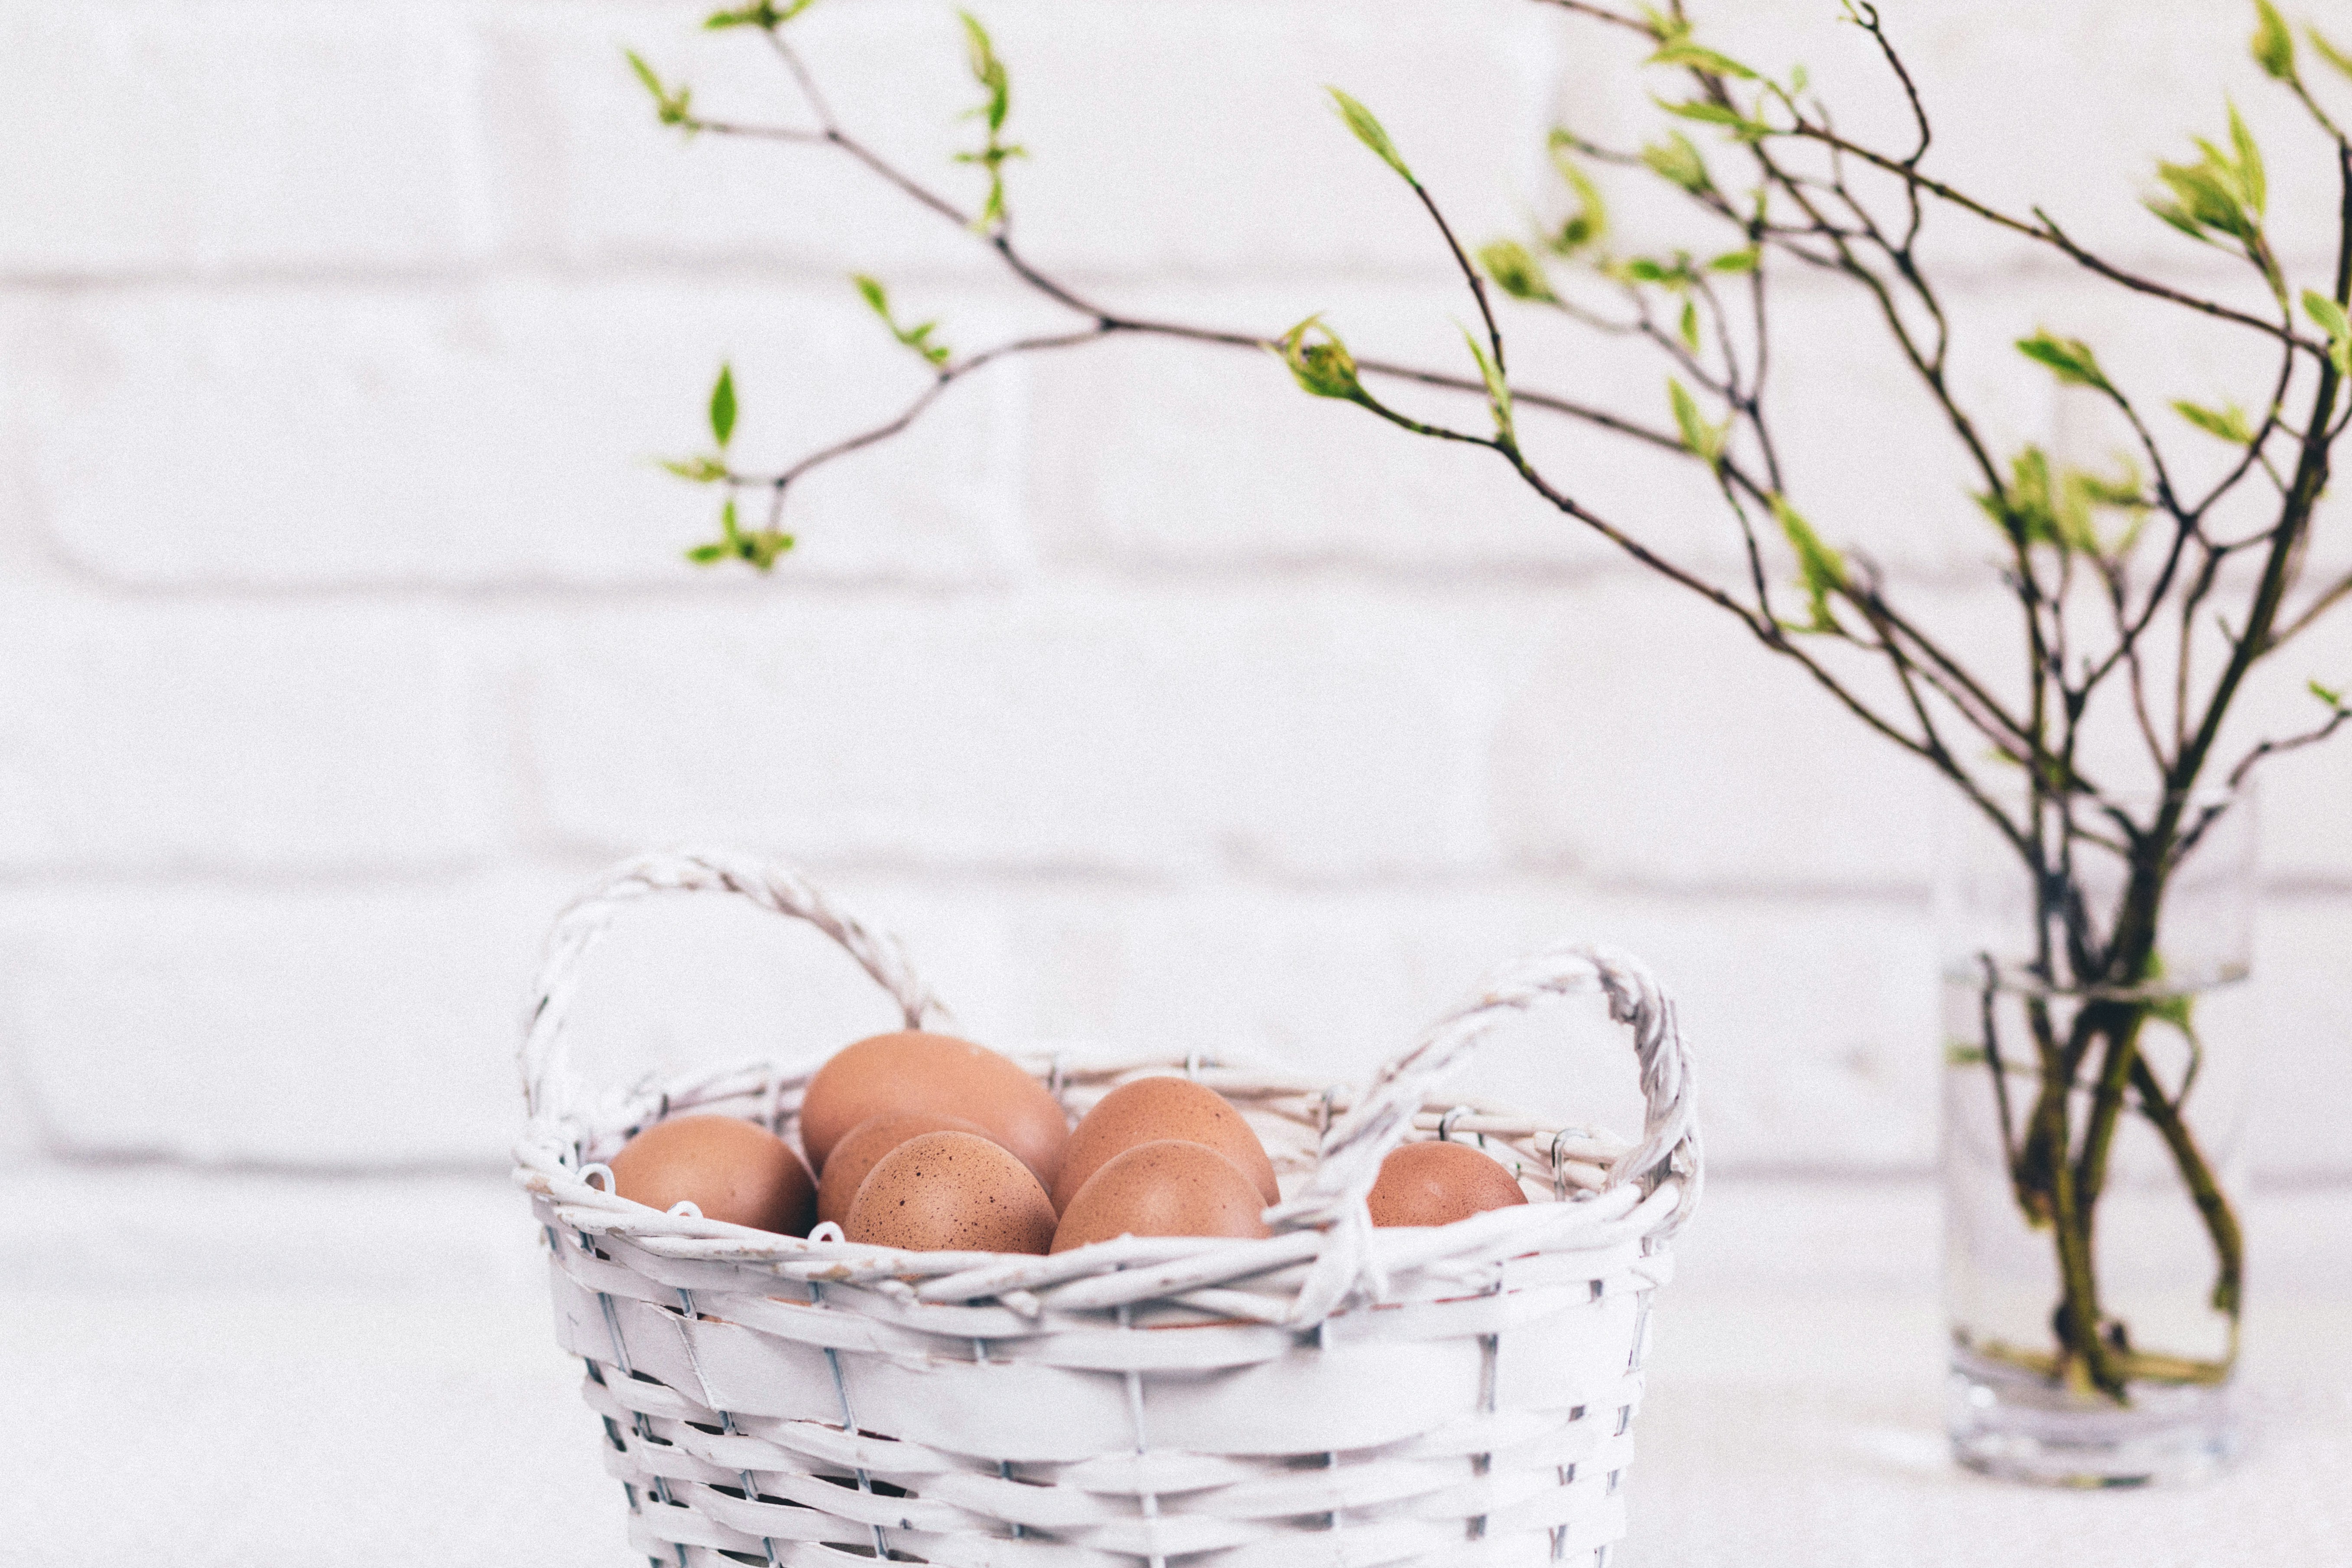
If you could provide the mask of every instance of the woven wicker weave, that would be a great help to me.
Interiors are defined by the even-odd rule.
[[[945,1014],[893,944],[846,918],[794,872],[720,855],[644,857],[612,872],[563,912],[551,935],[520,1060],[531,1121],[517,1161],[551,1250],[557,1336],[583,1362],[606,1467],[626,1489],[632,1542],[656,1564],[924,1561],[966,1568],[1112,1568],[1175,1563],[1269,1568],[1399,1563],[1604,1563],[1625,1526],[1618,1480],[1629,1458],[1652,1289],[1671,1272],[1664,1241],[1690,1213],[1701,1175],[1687,1067],[1671,1005],[1638,963],[1607,949],[1565,948],[1511,965],[1357,1091],[1204,1063],[1141,1062],[1077,1070],[1024,1060],[1077,1115],[1119,1081],[1185,1070],[1239,1106],[1266,1144],[1285,1192],[1268,1239],[1126,1238],[1052,1257],[915,1253],[772,1235],[619,1200],[600,1166],[638,1128],[678,1112],[740,1114],[791,1134],[811,1065],[767,1067],[589,1098],[569,1073],[562,1022],[584,956],[619,908],[653,893],[722,891],[813,923],[837,941],[898,1004],[909,1026],[939,1026]],[[1632,1148],[1595,1130],[1543,1128],[1503,1107],[1442,1100],[1434,1092],[1491,1025],[1548,998],[1598,993],[1633,1033],[1647,1108],[1645,1135]],[[1363,1199],[1388,1149],[1421,1135],[1474,1138],[1518,1173],[1533,1202],[1433,1229],[1373,1229]]]

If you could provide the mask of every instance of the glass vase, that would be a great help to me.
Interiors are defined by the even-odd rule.
[[[2024,847],[1979,808],[1956,804],[1943,840],[1937,895],[1945,1063],[1941,1153],[1946,1316],[1951,1342],[1948,1433],[1959,1463],[1994,1477],[2061,1486],[2119,1486],[2197,1479],[2227,1463],[2241,1445],[2231,1396],[2243,1288],[2242,1113],[2255,1026],[2249,980],[2254,874],[2253,802],[2242,793],[2193,798],[2160,820],[2158,802],[2027,801],[2010,818],[2035,834]],[[2162,866],[2126,826],[2173,821],[2179,842]]]

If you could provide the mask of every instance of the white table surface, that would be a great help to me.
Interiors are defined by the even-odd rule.
[[[520,1194],[492,1178],[314,1180],[148,1170],[0,1172],[0,1563],[452,1565],[628,1565],[618,1489],[601,1473],[574,1365],[552,1348],[533,1238]],[[2315,1568],[2352,1563],[2352,1194],[2314,1192],[2256,1198],[2244,1387],[2256,1440],[2249,1459],[2216,1483],[2173,1490],[2060,1493],[1990,1484],[1954,1469],[1942,1445],[1933,1193],[1921,1184],[1716,1183],[1660,1305],[1622,1568],[1826,1568],[1985,1564],[2007,1568]]]

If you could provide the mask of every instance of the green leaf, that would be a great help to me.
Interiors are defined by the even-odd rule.
[[[2123,458],[2121,477],[2110,479],[2084,470],[2072,473],[2068,481],[2078,487],[2088,500],[2097,506],[2137,511],[2147,510],[2150,506],[2137,463],[2126,457]]]
[[[2347,704],[2344,694],[2339,690],[2329,688],[2314,679],[2307,683],[2307,689],[2321,701],[2335,710],[2343,710]]]
[[[1775,494],[1769,499],[1773,513],[1796,556],[1811,614],[1810,623],[1801,629],[1819,633],[1833,633],[1841,630],[1830,608],[1831,595],[1843,589],[1847,573],[1842,555],[1827,545],[1782,495]]]
[[[1389,135],[1375,116],[1358,100],[1335,86],[1326,88],[1344,122],[1358,140],[1384,162],[1402,179],[1418,189],[1419,183],[1401,157]]]
[[[969,12],[957,12],[964,32],[968,63],[973,78],[985,91],[983,102],[966,112],[964,118],[982,118],[986,125],[986,142],[981,150],[953,154],[954,163],[982,167],[989,180],[986,195],[971,226],[981,233],[990,233],[1006,217],[1004,164],[1011,160],[1025,156],[1023,147],[1005,143],[1001,138],[1010,110],[1009,75],[982,24]]]
[[[1698,318],[1694,300],[1685,299],[1678,324],[1679,334],[1685,346],[1696,354],[1700,348]]]
[[[1685,67],[1713,74],[1748,80],[1758,79],[1758,73],[1749,68],[1717,51],[1685,41],[1667,43],[1646,60],[1644,65]]]
[[[1343,342],[1323,323],[1318,313],[1299,322],[1279,341],[1274,351],[1289,369],[1298,385],[1310,395],[1369,405],[1370,399],[1360,384],[1356,364]]]
[[[758,3],[733,10],[724,10],[712,14],[704,23],[705,29],[720,30],[747,26],[757,26],[771,32],[789,22],[809,7],[815,0],[789,0],[780,7],[771,0],[758,0]]]
[[[1638,5],[1652,36],[1662,45],[1670,45],[1687,37],[1694,24],[1670,11],[1643,2]]]
[[[2170,405],[2176,413],[2200,430],[2238,446],[2250,445],[2253,438],[2253,432],[2242,409],[2232,404],[2217,410],[2183,400],[2177,400]]]
[[[885,286],[877,279],[866,275],[853,275],[852,281],[867,305],[879,317],[898,342],[914,351],[935,369],[944,366],[951,357],[951,351],[947,345],[931,342],[931,335],[939,326],[935,321],[910,327],[904,325],[893,315]]]
[[[688,125],[690,130],[690,89],[682,86],[673,92],[642,57],[633,50],[625,52],[633,71],[655,100],[658,120],[665,125]]]
[[[1511,393],[1497,365],[1475,335],[1465,326],[1464,335],[1481,374],[1496,424],[1498,439],[1507,447],[1516,446],[1514,405]]]
[[[2269,76],[2281,80],[2292,80],[2295,75],[2294,41],[2288,27],[2271,0],[2255,0],[2259,24],[2251,42],[2252,58]]]
[[[794,536],[770,530],[764,530],[744,537],[742,552],[745,559],[762,574],[772,571],[779,557],[793,549],[796,542]]]
[[[2314,47],[2333,68],[2348,79],[2352,79],[2352,56],[2336,46],[2314,26],[2306,26],[2306,36]]]
[[[2179,204],[2159,198],[2148,198],[2142,202],[2146,209],[2171,226],[2191,238],[2203,242],[2210,242],[2206,233]]]
[[[1678,379],[1669,377],[1667,384],[1672,410],[1685,447],[1712,467],[1720,463],[1727,426],[1717,426],[1706,420],[1695,398]]]
[[[731,494],[721,509],[719,539],[688,548],[685,558],[698,565],[709,566],[728,560],[740,560],[765,573],[771,571],[778,559],[795,546],[794,537],[771,528],[747,532],[740,526],[737,501]]]
[[[2199,142],[2206,156],[2198,163],[2159,163],[2158,176],[2173,194],[2176,202],[2167,205],[2148,204],[2158,216],[2195,237],[2206,239],[2208,231],[2223,234],[2250,242],[2258,232],[2238,188],[2242,184],[2236,170],[2208,143]]]
[[[2151,1000],[2147,1005],[2147,1016],[2170,1026],[2182,1035],[2193,1039],[2195,1036],[2193,1018],[2194,997],[2188,994],[2174,994]]]
[[[1691,279],[1687,256],[1679,256],[1672,261],[1662,261],[1653,258],[1636,257],[1613,264],[1609,269],[1612,275],[1634,281],[1662,284],[1678,289],[1687,285]]]
[[[1569,154],[1573,146],[1573,138],[1565,131],[1556,130],[1550,138],[1549,150],[1554,166],[1570,187],[1578,203],[1548,245],[1558,255],[1570,256],[1601,239],[1607,230],[1606,206],[1598,186]]]
[[[717,458],[705,456],[684,459],[660,459],[659,466],[671,474],[692,482],[700,483],[717,482],[728,477],[729,469],[724,461]]]
[[[2244,205],[2259,217],[2266,206],[2266,179],[2263,160],[2256,143],[2239,111],[2232,103],[2230,109],[2230,124],[2232,144],[2237,155],[2234,166]]]
[[[2005,533],[2026,544],[2054,544],[2060,542],[2049,461],[2040,447],[2029,446],[2011,460],[2011,476],[2005,500],[1990,491],[1976,493],[1973,499]]]
[[[1719,273],[1751,273],[1759,269],[1760,259],[1759,251],[1753,247],[1745,249],[1730,252],[1716,257],[1706,263],[1707,270]]]
[[[2329,357],[2340,374],[2352,378],[2352,321],[2348,321],[2345,309],[2329,297],[2306,289],[2302,300],[2306,313],[2327,332],[2330,340]]]
[[[2018,341],[2015,346],[2028,357],[2051,368],[2062,384],[2083,385],[2112,392],[2112,386],[2100,369],[2090,348],[2078,340],[2057,338],[2043,329],[2027,339]]]
[[[1789,97],[1792,99],[1802,94],[1808,86],[1810,79],[1806,68],[1801,63],[1792,67],[1786,90]]]
[[[993,50],[992,39],[981,22],[967,10],[956,13],[964,27],[968,63],[974,79],[988,92],[988,100],[972,113],[984,116],[992,137],[1002,129],[1009,113],[1009,73]]]
[[[1740,140],[1751,142],[1759,141],[1770,135],[1770,128],[1731,109],[1704,100],[1695,100],[1675,103],[1654,100],[1661,109],[1677,117],[1731,130]]]
[[[1520,242],[1498,239],[1480,249],[1476,257],[1483,270],[1497,286],[1513,298],[1537,303],[1558,303],[1558,299],[1536,258]]]
[[[724,363],[709,398],[709,414],[710,426],[719,446],[723,450],[729,443],[737,417],[737,395],[731,375],[731,365]]]
[[[1692,194],[1703,194],[1714,187],[1712,178],[1699,151],[1683,132],[1671,132],[1666,141],[1644,146],[1639,157],[1644,165],[1665,180]]]
[[[2059,542],[2066,548],[2095,558],[2102,552],[2092,514],[2094,502],[2104,498],[2104,486],[2095,477],[2077,472],[2069,472],[2062,476],[2053,507],[2053,530]]]

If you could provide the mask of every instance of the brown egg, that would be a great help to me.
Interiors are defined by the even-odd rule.
[[[1265,1205],[1281,1199],[1273,1169],[1260,1140],[1237,1110],[1219,1094],[1186,1079],[1162,1076],[1138,1079],[1112,1090],[1080,1121],[1066,1146],[1061,1171],[1051,1189],[1057,1211],[1066,1211],[1077,1192],[1102,1165],[1127,1150],[1161,1140],[1175,1139],[1204,1144],[1223,1154],[1254,1182]]]
[[[1049,1189],[1059,1169],[1069,1124],[1062,1108],[1044,1086],[1006,1058],[970,1042],[937,1034],[908,1031],[874,1037],[843,1048],[820,1068],[807,1086],[801,1110],[802,1143],[820,1173],[835,1145],[860,1122],[883,1112],[923,1111],[968,1119],[1023,1161]]]
[[[678,1117],[647,1128],[632,1139],[610,1163],[617,1194],[662,1211],[683,1200],[694,1203],[705,1217],[799,1237],[812,1226],[816,1187],[801,1158],[787,1143],[757,1125],[724,1115]]]
[[[1055,1216],[1045,1191],[1027,1166],[1004,1148],[982,1137],[951,1131],[922,1134],[899,1144],[872,1168],[858,1190],[844,1228],[850,1241],[914,1250],[974,1250],[1039,1254],[1046,1251],[1055,1233]]]
[[[935,1131],[951,1131],[986,1137],[985,1129],[963,1118],[923,1111],[890,1112],[868,1118],[835,1142],[826,1161],[817,1190],[816,1220],[845,1226],[850,1208],[865,1178],[884,1157],[910,1138]]]
[[[1056,1253],[1123,1235],[1263,1237],[1271,1234],[1260,1213],[1266,1205],[1255,1183],[1229,1159],[1202,1143],[1163,1139],[1126,1150],[1101,1166],[1073,1197],[1053,1237],[1052,1250]]]
[[[1445,1225],[1482,1211],[1527,1203],[1526,1194],[1507,1168],[1469,1144],[1432,1140],[1402,1144],[1385,1158],[1367,1199],[1373,1224],[1381,1226],[1422,1226]]]

